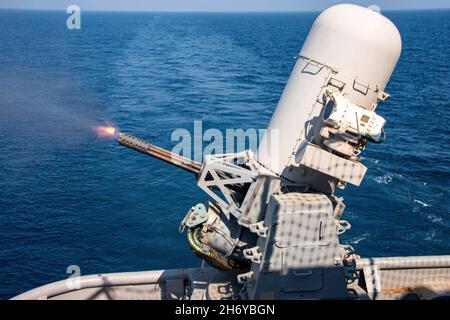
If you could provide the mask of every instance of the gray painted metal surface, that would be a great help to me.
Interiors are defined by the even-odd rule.
[[[39,287],[12,298],[19,300],[27,300],[46,299],[66,293],[82,289],[114,286],[150,284],[159,283],[173,279],[187,279],[190,269],[179,269],[177,270],[160,270],[154,271],[132,272],[105,274],[90,275],[77,278],[77,282],[73,282],[69,279],[63,280]]]

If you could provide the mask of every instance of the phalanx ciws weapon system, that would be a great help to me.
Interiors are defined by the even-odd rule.
[[[204,262],[201,268],[186,270],[169,270],[143,275],[110,275],[106,277],[109,285],[129,285],[158,283],[155,298],[199,299],[398,299],[409,297],[426,299],[449,295],[450,256],[381,258],[361,259],[351,246],[340,243],[339,236],[350,229],[350,223],[342,218],[345,208],[343,199],[335,195],[336,189],[344,189],[348,183],[359,187],[368,168],[361,162],[361,154],[369,143],[382,143],[386,136],[384,129],[385,119],[375,112],[379,104],[390,97],[384,90],[401,54],[401,37],[395,25],[380,13],[354,5],[337,5],[326,10],[316,19],[299,55],[287,84],[257,151],[218,155],[206,155],[202,163],[198,163],[124,133],[118,135],[119,144],[160,159],[195,174],[198,186],[211,197],[211,202],[194,205],[181,222],[180,232],[186,231],[189,246]],[[84,286],[106,286],[98,279],[85,278]],[[77,298],[84,296],[79,290]],[[38,297],[42,290],[33,294]]]
[[[401,53],[401,37],[393,23],[379,13],[353,5],[339,5],[326,10],[316,20],[302,48],[292,73],[257,152],[246,151],[234,154],[206,155],[202,164],[175,155],[125,134],[119,135],[119,143],[167,161],[196,174],[198,186],[213,199],[207,204],[200,203],[190,209],[180,226],[180,230],[187,229],[189,245],[195,253],[217,269],[235,273],[239,291],[228,291],[252,299],[343,298],[358,296],[357,289],[350,290],[348,285],[359,280],[356,263],[358,257],[351,246],[340,244],[338,236],[350,229],[350,223],[342,218],[345,207],[343,200],[335,195],[336,188],[344,189],[347,183],[359,186],[367,170],[359,157],[369,142],[382,143],[386,136],[384,129],[385,119],[376,113],[379,103],[390,97],[384,90]],[[369,295],[374,295],[380,280],[366,278],[372,282],[365,285]],[[209,291],[222,299],[227,295]]]

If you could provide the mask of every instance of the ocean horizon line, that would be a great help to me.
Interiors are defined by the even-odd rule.
[[[223,11],[207,10],[201,11],[191,10],[185,10],[181,11],[171,10],[163,11],[165,10],[113,10],[101,10],[83,9],[81,8],[84,13],[154,13],[177,14],[285,14],[308,13],[319,13],[324,10],[310,10],[278,11],[277,10],[271,11],[256,10],[250,11]],[[64,12],[65,14],[66,8],[58,9],[44,8],[40,9],[32,8],[1,8],[0,6],[0,11],[22,11],[45,12]],[[449,11],[450,7],[446,8],[438,8],[404,9],[394,9],[382,10],[382,12],[417,12],[440,11]]]

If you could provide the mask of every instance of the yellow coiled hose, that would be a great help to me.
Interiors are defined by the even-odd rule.
[[[214,266],[219,269],[228,271],[236,269],[236,267],[232,261],[222,256],[218,251],[211,247],[204,244],[200,241],[199,236],[201,231],[201,227],[196,227],[198,228],[188,230],[187,236],[190,248],[196,255],[204,259],[208,262]]]

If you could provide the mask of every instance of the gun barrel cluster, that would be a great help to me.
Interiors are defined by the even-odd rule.
[[[199,163],[185,157],[179,155],[163,148],[153,145],[143,140],[128,134],[124,133],[120,133],[118,136],[118,140],[119,144],[142,153],[146,154],[164,161],[170,164],[195,174],[198,175],[201,170],[202,164]]]

